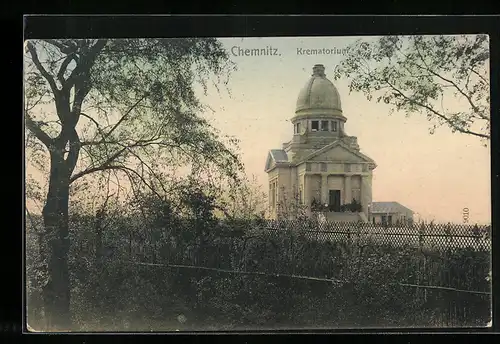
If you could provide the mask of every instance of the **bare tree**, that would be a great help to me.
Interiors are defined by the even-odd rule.
[[[281,218],[288,219],[295,219],[302,220],[306,219],[308,207],[307,204],[304,204],[300,197],[299,193],[295,192],[290,192],[286,190],[283,186],[281,189],[281,199],[277,204],[278,214]],[[295,185],[291,190],[296,190]]]
[[[222,203],[224,208],[227,209],[227,213],[230,217],[242,219],[263,218],[265,213],[267,202],[267,197],[266,193],[262,191],[262,187],[255,176],[252,176],[251,180],[248,180],[242,176],[241,181],[231,183],[231,184],[222,197]]]

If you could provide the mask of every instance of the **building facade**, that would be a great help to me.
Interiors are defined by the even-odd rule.
[[[298,95],[295,114],[291,119],[293,131],[291,140],[283,144],[282,148],[269,151],[266,162],[265,169],[269,177],[269,213],[271,218],[295,218],[301,211],[307,216],[320,212],[330,220],[360,220],[368,221],[368,209],[372,201],[372,174],[377,164],[370,158],[362,153],[357,142],[357,137],[348,135],[345,130],[347,119],[343,114],[339,92],[330,80],[326,78],[324,65],[314,65],[312,75]]]

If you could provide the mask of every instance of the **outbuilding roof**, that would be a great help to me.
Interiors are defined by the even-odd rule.
[[[371,213],[402,213],[400,212],[409,213],[407,212],[413,213],[413,211],[397,202],[372,202],[370,210]]]

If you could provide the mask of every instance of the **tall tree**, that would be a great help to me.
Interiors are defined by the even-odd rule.
[[[239,159],[231,145],[233,141],[222,138],[200,114],[205,108],[196,95],[196,84],[201,85],[206,93],[210,79],[215,75],[217,79],[214,85],[220,84],[233,67],[226,52],[216,39],[138,39],[126,40],[84,39],[80,40],[46,40],[28,41],[25,45],[25,120],[27,149],[34,162],[48,174],[48,189],[43,208],[44,233],[42,243],[49,277],[43,291],[47,324],[50,328],[67,329],[71,327],[70,294],[68,267],[69,234],[68,221],[70,189],[90,176],[102,175],[115,176],[117,183],[126,179],[133,186],[146,187],[159,196],[170,192],[164,182],[164,167],[203,161],[220,170],[229,178],[235,178],[242,168]]]
[[[376,99],[377,102],[383,102],[391,106],[391,111],[403,111],[409,114],[422,113],[432,122],[431,133],[440,125],[447,125],[452,131],[474,136],[487,141],[490,137],[489,52],[488,37],[484,35],[469,35],[467,36],[387,36],[370,41],[360,40],[349,47],[347,55],[335,70],[335,79],[348,78],[350,91],[364,92],[368,100]]]

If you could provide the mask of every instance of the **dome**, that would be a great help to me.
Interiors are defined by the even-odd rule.
[[[299,94],[296,105],[296,115],[303,115],[313,114],[317,115],[342,115],[340,96],[336,88],[330,80],[326,78],[325,71],[325,66],[318,64],[313,67],[313,73],[311,77]]]

